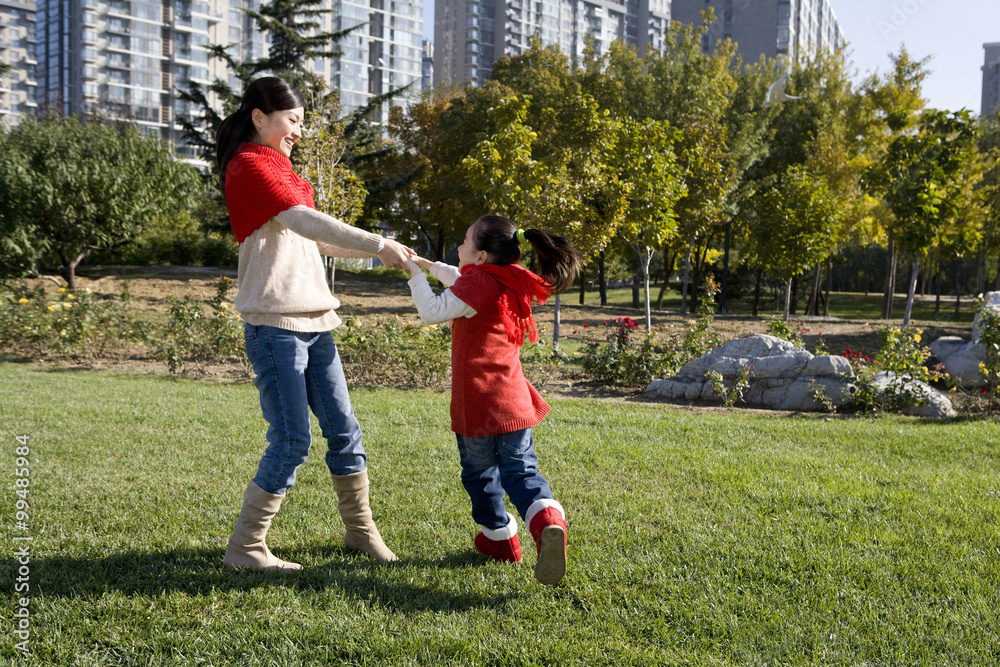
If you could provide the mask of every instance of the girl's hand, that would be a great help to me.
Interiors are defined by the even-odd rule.
[[[429,270],[434,263],[431,261],[416,255],[415,255],[410,258],[414,262],[422,269]]]
[[[422,274],[421,267],[414,261],[421,258],[414,257],[407,260],[404,266],[405,270],[406,270],[410,273],[411,277],[414,277]]]

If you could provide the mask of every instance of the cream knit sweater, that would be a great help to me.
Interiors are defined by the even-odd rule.
[[[248,324],[272,326],[299,332],[315,332],[328,331],[342,323],[334,311],[340,304],[328,288],[320,254],[336,257],[374,257],[383,245],[382,237],[351,226],[306,206],[295,206],[280,213],[251,234],[240,246],[238,269],[238,293],[233,304]]]

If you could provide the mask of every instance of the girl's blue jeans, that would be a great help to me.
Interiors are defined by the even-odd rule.
[[[248,357],[256,374],[254,384],[258,388],[263,416],[268,425],[267,446],[253,481],[262,489],[270,493],[281,495],[295,483],[296,469],[307,460],[311,442],[309,408],[317,416],[322,433],[328,444],[325,462],[333,475],[352,474],[366,469],[366,456],[362,442],[362,432],[351,405],[339,354],[330,332],[302,333],[269,326],[245,325],[245,340]]]
[[[537,457],[534,450],[531,428],[503,434],[474,438],[456,434],[462,469],[461,480],[472,501],[472,515],[477,524],[492,529],[500,529],[507,525],[508,520],[504,502],[505,491],[523,519],[528,509],[535,500],[553,498],[547,480],[537,471]]]

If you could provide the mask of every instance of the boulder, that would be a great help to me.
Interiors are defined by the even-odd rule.
[[[781,410],[804,411],[817,411],[823,407],[810,396],[810,389],[818,383],[822,385],[836,406],[844,405],[845,391],[851,372],[850,361],[840,356],[816,356],[790,342],[765,334],[756,334],[745,338],[734,339],[687,364],[672,378],[653,381],[647,388],[647,395],[674,400],[717,400],[706,374],[714,370],[722,375],[727,386],[732,386],[739,370],[752,364],[752,374],[744,400],[749,405]]]
[[[893,385],[892,390],[897,392],[904,389],[911,394],[925,399],[923,404],[906,410],[906,414],[915,416],[936,418],[955,417],[956,413],[950,400],[942,392],[922,382],[913,380],[905,383],[902,388],[898,386],[899,380],[894,373],[879,372],[874,376],[873,385],[879,392],[884,392]]]
[[[852,367],[845,357],[834,355],[815,355],[787,341],[766,334],[756,334],[746,338],[734,339],[696,359],[689,362],[672,378],[653,381],[646,389],[646,395],[653,398],[694,401],[719,401],[706,374],[715,371],[721,374],[727,386],[731,388],[740,369],[752,366],[744,401],[748,405],[767,409],[797,411],[818,411],[825,408],[809,394],[814,387],[821,386],[837,408],[848,402]],[[956,415],[949,399],[940,392],[922,382],[913,381],[906,390],[925,399],[926,403],[911,410],[909,414],[928,417],[950,417]],[[894,375],[881,373],[875,376],[875,388],[883,390],[896,381]]]
[[[979,343],[979,328],[980,316],[977,314],[972,327],[972,340],[968,341],[958,337],[943,337],[933,342],[930,347],[932,354],[944,365],[945,371],[951,376],[959,380],[963,386],[978,386],[984,383],[979,369],[979,364],[985,360],[985,351]],[[984,301],[987,308],[1000,314],[1000,292],[995,291],[984,294]]]

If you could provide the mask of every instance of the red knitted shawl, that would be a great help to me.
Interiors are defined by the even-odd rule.
[[[509,341],[518,347],[523,345],[525,336],[534,344],[538,339],[537,327],[531,311],[531,300],[541,304],[545,302],[551,293],[551,286],[543,279],[529,270],[517,264],[504,265],[486,264],[467,265],[461,269],[462,275],[475,271],[483,271],[491,276],[505,288],[500,297],[498,306],[502,322]],[[452,289],[453,294],[466,303],[470,303],[470,299],[462,297],[462,285],[456,284]]]
[[[298,205],[314,208],[314,192],[312,186],[294,172],[290,159],[270,147],[247,141],[238,150],[227,166],[225,182],[225,196],[232,227],[238,243],[242,243],[245,239],[279,213]]]

